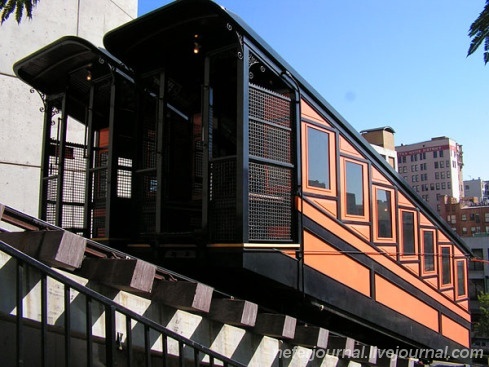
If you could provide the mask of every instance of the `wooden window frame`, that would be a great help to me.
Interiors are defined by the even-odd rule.
[[[422,275],[436,275],[438,266],[437,255],[436,232],[434,229],[422,229],[420,237],[421,245],[421,271]],[[433,250],[433,270],[426,270],[425,261],[427,252],[425,246],[425,233],[432,233],[433,243],[432,242]]]
[[[336,135],[334,131],[309,123],[303,121],[302,124],[302,172],[303,170],[302,178],[304,190],[308,192],[322,195],[335,196],[337,191],[336,184]],[[314,129],[320,132],[327,133],[329,145],[328,153],[329,151],[329,178],[330,182],[329,188],[321,188],[309,185],[309,172],[308,168],[309,158],[309,143],[308,136],[309,129]]]
[[[367,163],[362,161],[350,158],[345,157],[341,157],[341,193],[342,215],[342,219],[346,220],[365,221],[369,221],[369,214],[370,212],[369,207],[371,204],[370,200],[369,185],[369,172]],[[362,168],[362,174],[363,180],[362,185],[363,193],[364,211],[363,215],[355,215],[347,213],[347,193],[346,186],[347,182],[346,171],[346,167],[347,163],[352,163],[360,165]]]
[[[439,253],[439,288],[442,289],[453,288],[454,284],[453,257],[453,252],[452,245],[440,245],[438,255]],[[450,279],[448,283],[443,283],[443,261],[445,257],[443,255],[443,249],[448,249],[449,251],[449,256],[448,254],[449,261]]]
[[[468,297],[468,267],[466,259],[461,258],[463,259],[455,259],[454,263],[455,277],[455,298],[456,300],[467,299]],[[460,295],[459,294],[459,286],[460,288],[459,280],[458,275],[459,277],[459,269],[458,267],[459,263],[463,263],[464,275],[464,293]]]
[[[401,260],[417,260],[419,255],[419,240],[418,221],[417,212],[414,210],[404,209],[399,210],[399,251]],[[412,254],[405,254],[404,245],[404,234],[403,217],[403,213],[409,213],[413,214],[413,232],[414,250]]]
[[[373,186],[372,192],[373,198],[372,202],[374,206],[373,214],[374,238],[375,242],[386,243],[390,243],[395,242],[396,238],[395,211],[395,201],[396,201],[394,189],[378,186]],[[378,209],[377,204],[378,190],[381,190],[389,192],[391,197],[390,207],[391,219],[391,237],[379,237],[378,218]]]

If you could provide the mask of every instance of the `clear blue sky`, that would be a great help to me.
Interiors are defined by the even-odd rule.
[[[482,57],[482,49],[472,56],[466,57],[470,40],[467,34],[469,27],[485,6],[483,0],[239,0],[217,0],[216,2],[238,15],[268,43],[358,131],[387,125],[394,128],[396,145],[414,143],[440,136],[447,136],[464,146],[464,179],[479,178],[489,180],[489,64],[485,67]],[[139,0],[140,15],[171,2],[166,0]]]

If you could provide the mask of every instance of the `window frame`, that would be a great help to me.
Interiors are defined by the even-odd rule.
[[[464,299],[468,298],[468,272],[467,263],[466,259],[455,259],[454,263],[455,277],[456,281],[455,282],[455,299],[457,300]],[[464,270],[463,275],[463,288],[464,292],[462,294],[458,293],[460,292],[459,263],[463,264],[462,266]]]
[[[440,245],[439,248],[439,289],[452,288],[454,284],[453,274],[454,276],[453,267],[453,252],[452,245]],[[448,249],[449,255],[448,253],[449,267],[449,276],[450,278],[448,283],[444,283],[444,259],[446,258],[443,253],[444,249]]]
[[[341,196],[342,216],[341,214],[342,219],[348,220],[369,221],[369,215],[370,211],[369,208],[370,204],[369,181],[369,174],[368,165],[366,162],[350,158],[345,157],[341,157]],[[362,181],[363,199],[364,204],[363,207],[363,215],[347,214],[347,192],[346,183],[347,185],[346,169],[347,163],[359,164],[362,168],[362,175],[363,183]]]
[[[403,260],[413,259],[417,259],[419,253],[418,222],[417,213],[415,210],[405,209],[401,209],[399,212],[399,247],[400,258]],[[404,225],[403,221],[404,213],[408,213],[412,214],[413,218],[413,253],[405,254],[404,233]]]
[[[390,243],[395,242],[396,238],[395,213],[395,201],[396,203],[395,191],[394,189],[381,186],[372,186],[372,192],[373,198],[372,202],[374,206],[373,212],[374,234],[374,240],[377,242],[386,242]],[[390,193],[390,206],[391,228],[391,237],[380,237],[379,233],[378,218],[379,220],[377,203],[378,193],[379,189]]]
[[[422,241],[421,245],[422,249],[421,254],[421,270],[423,275],[433,275],[437,273],[437,260],[436,231],[433,229],[421,229],[421,241]],[[432,248],[433,254],[431,255],[433,259],[433,270],[426,270],[426,257],[427,253],[426,249],[425,236],[426,233],[432,233]]]
[[[329,129],[325,126],[320,126],[308,122],[302,121],[302,150],[303,154],[302,161],[302,181],[304,190],[308,192],[322,195],[335,196],[337,195],[336,179],[336,134],[333,130]],[[329,168],[329,188],[322,188],[309,185],[309,140],[309,129],[313,129],[326,134],[328,138]]]

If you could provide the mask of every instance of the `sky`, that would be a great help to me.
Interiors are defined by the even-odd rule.
[[[489,66],[483,63],[482,48],[467,58],[470,41],[467,30],[484,8],[485,0],[259,0],[217,0],[216,2],[239,16],[262,38],[337,111],[358,131],[390,125],[395,131],[395,145],[408,144],[429,140],[433,137],[447,136],[463,146],[464,158],[463,180],[478,179],[489,180]],[[171,2],[166,0],[139,0],[139,16]]]

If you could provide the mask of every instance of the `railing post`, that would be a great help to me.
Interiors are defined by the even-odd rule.
[[[40,273],[41,281],[41,367],[48,367],[47,358],[47,332],[48,316],[47,293],[47,277],[45,273]]]
[[[150,335],[150,330],[148,325],[144,325],[144,335],[145,355],[145,365],[146,367],[150,367],[151,365],[151,354]]]
[[[71,366],[71,294],[71,290],[69,285],[65,284],[64,287],[64,312],[65,334],[65,366]]]
[[[17,309],[16,316],[17,321],[16,330],[16,348],[17,366],[24,366],[24,361],[23,338],[23,292],[24,270],[24,264],[17,259],[17,273],[16,296]]]
[[[86,353],[87,363],[87,367],[92,367],[93,365],[93,353],[92,336],[93,338],[92,329],[92,301],[91,297],[85,295],[86,299],[86,341],[87,345],[86,346],[87,348]]]
[[[127,362],[127,367],[131,367],[132,365],[133,354],[132,345],[132,327],[131,320],[130,316],[126,315],[126,332],[127,336],[126,336]]]
[[[110,305],[106,305],[105,310],[105,323],[106,328],[105,332],[106,336],[106,367],[114,367],[115,349],[115,310],[114,306]]]

